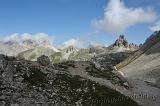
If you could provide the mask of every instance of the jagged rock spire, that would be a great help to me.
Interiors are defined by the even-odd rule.
[[[118,47],[122,46],[127,47],[129,46],[128,42],[124,36],[125,35],[120,35],[118,39],[115,41],[114,46],[118,46]]]

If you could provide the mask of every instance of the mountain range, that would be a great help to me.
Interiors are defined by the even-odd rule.
[[[76,46],[72,45],[64,47],[57,49],[48,41],[46,39],[39,43],[32,39],[26,39],[22,41],[18,42],[14,41],[0,42],[0,53],[3,54],[10,56],[16,56],[30,60],[34,61],[39,57],[42,55],[44,55],[48,56],[53,59],[52,57],[57,58],[56,55],[57,54],[63,54],[58,56],[59,60],[90,60],[93,56],[106,53],[107,52],[116,52],[129,51],[133,51],[138,49],[140,47],[135,44],[131,43],[129,44],[124,35],[120,35],[118,39],[115,42],[115,43],[108,47],[107,47],[100,45],[89,44],[88,48],[77,48]],[[54,55],[55,53],[55,57]],[[54,60],[53,61],[54,63]]]
[[[78,48],[73,45],[64,48],[58,49],[54,48],[51,43],[45,41],[41,44],[33,43],[35,41],[26,41],[20,44],[16,42],[1,42],[1,52],[4,53],[0,55],[0,83],[1,83],[0,87],[1,91],[0,100],[1,100],[0,104],[20,104],[24,103],[30,105],[28,104],[45,103],[51,103],[55,105],[62,106],[89,106],[92,104],[97,106],[101,103],[102,106],[108,106],[106,105],[115,106],[160,106],[160,82],[159,84],[160,78],[160,57],[160,31],[155,31],[151,36],[147,38],[144,44],[140,45],[133,44],[128,42],[124,35],[120,35],[118,39],[111,45],[107,47],[100,45],[89,45],[88,48]],[[14,52],[9,50],[15,50],[16,46],[18,51]],[[9,47],[5,49],[3,47]],[[14,49],[8,49],[13,47]],[[104,99],[109,101],[104,101]]]

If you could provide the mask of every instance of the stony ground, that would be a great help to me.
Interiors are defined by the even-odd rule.
[[[85,65],[76,63],[69,62],[57,64],[52,64],[45,66],[43,66],[37,62],[33,62],[24,60],[18,60],[13,57],[8,57],[0,54],[0,105],[13,105],[17,104],[22,105],[31,105],[40,104],[44,105],[67,106],[100,106],[98,105],[105,106],[139,106],[134,101],[127,97],[121,94],[115,90],[111,89],[112,85],[108,85],[108,81],[101,79],[88,76],[84,70]],[[76,72],[73,71],[78,71],[78,75]]]

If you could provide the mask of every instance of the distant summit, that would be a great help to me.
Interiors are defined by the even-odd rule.
[[[113,45],[114,46],[120,47],[123,46],[127,48],[129,45],[129,44],[124,35],[120,35],[118,39],[117,39]]]
[[[120,35],[119,38],[114,42],[116,43],[114,43],[110,46],[108,47],[111,49],[118,52],[127,51],[127,50],[132,51],[139,49],[139,46],[137,44],[131,43],[128,42],[124,35]]]
[[[24,48],[29,49],[36,48],[34,47],[38,46],[38,44],[35,40],[31,39],[26,39],[22,41],[22,44]]]
[[[44,54],[44,53],[46,54],[50,54],[50,52],[59,52],[59,50],[55,48],[52,44],[52,42],[48,39],[44,39],[40,42],[36,41],[36,40],[31,38],[27,38],[27,39],[14,40],[0,41],[0,54],[4,54],[8,56],[16,56],[20,53],[28,51],[36,51],[36,54],[37,56],[37,52],[41,54],[41,53]],[[34,53],[35,55],[35,52]]]

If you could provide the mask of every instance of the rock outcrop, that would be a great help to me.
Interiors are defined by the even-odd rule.
[[[139,49],[139,46],[133,43],[129,43],[127,40],[124,35],[120,35],[119,37],[115,42],[115,43],[108,47],[110,48],[110,49],[118,52],[129,51],[134,51]]]
[[[118,39],[117,39],[113,45],[113,46],[117,46],[118,47],[123,46],[127,48],[129,45],[129,44],[125,37],[123,36],[125,35],[120,35]]]

